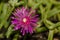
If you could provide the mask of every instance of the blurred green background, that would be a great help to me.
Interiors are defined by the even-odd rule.
[[[60,40],[60,0],[0,0],[0,40],[57,40],[55,39]],[[15,9],[16,8],[17,8],[22,6],[27,6],[29,8],[33,8],[31,9],[36,10],[36,14],[38,14],[40,19],[39,18],[39,22],[36,22],[40,25],[37,25],[36,30],[32,35],[28,34],[27,34],[24,36],[21,35],[19,31],[14,31],[13,29],[13,25],[11,25],[11,20],[10,15],[11,17],[12,13]]]

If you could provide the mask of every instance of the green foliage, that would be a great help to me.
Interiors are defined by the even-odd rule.
[[[13,39],[14,40],[18,40],[19,34],[16,34]]]
[[[8,38],[13,31],[13,25],[10,25],[7,32],[6,33],[6,37]]]
[[[18,2],[18,0],[10,0],[9,3],[10,5],[11,3],[11,6],[14,6],[12,7],[20,5],[24,3],[23,1]]]
[[[49,30],[48,40],[53,40],[54,30]]]
[[[13,29],[13,25],[11,25],[11,20],[10,15],[11,17],[12,13],[16,7],[25,6],[30,7],[34,10],[38,10],[36,12],[36,14],[42,15],[38,17],[40,18],[39,21],[38,23],[37,21],[38,24],[36,28],[35,34],[36,32],[36,34],[39,33],[46,31],[49,31],[48,38],[46,39],[51,40],[53,40],[53,37],[55,33],[60,33],[60,2],[55,0],[20,0],[22,1],[18,0],[9,0],[6,2],[1,1],[0,6],[0,30],[3,28],[7,29],[6,30],[6,32],[0,33],[0,38],[3,38],[4,36],[5,35],[7,39],[8,38],[9,38],[14,31]],[[13,40],[18,40],[19,35],[20,36],[18,32],[17,35],[16,33],[13,37]],[[57,23],[56,21],[57,19]],[[52,20],[51,21],[51,19],[52,19]],[[54,21],[56,22],[53,22]],[[4,34],[4,33],[5,33],[5,34]]]

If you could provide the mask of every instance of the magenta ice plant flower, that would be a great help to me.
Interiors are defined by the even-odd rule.
[[[18,7],[15,11],[14,13],[13,11],[12,22],[13,26],[14,24],[14,30],[21,30],[19,31],[23,34],[21,35],[26,35],[24,34],[28,33],[32,34],[33,33],[35,28],[37,25],[38,17],[37,16],[39,15],[35,15],[35,10],[30,9],[23,7],[19,9]]]

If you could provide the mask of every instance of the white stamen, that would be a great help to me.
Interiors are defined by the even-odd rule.
[[[28,20],[25,18],[24,17],[23,22],[26,22]]]

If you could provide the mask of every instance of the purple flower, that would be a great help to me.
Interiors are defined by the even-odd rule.
[[[30,10],[24,7],[20,8],[22,9],[17,8],[15,12],[13,14],[12,19],[12,23],[14,26],[14,30],[20,30],[20,31],[23,35],[27,33],[28,33],[32,34],[34,30],[34,29],[37,25],[37,23],[36,23],[38,20],[37,16],[39,15],[35,15],[35,10],[30,9]]]

